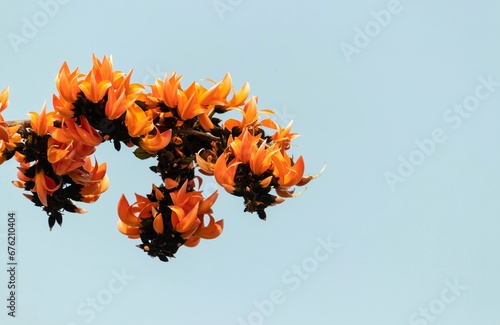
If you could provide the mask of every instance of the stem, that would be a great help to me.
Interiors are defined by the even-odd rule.
[[[197,136],[206,138],[210,140],[215,141],[219,140],[219,138],[209,133],[188,129],[181,129],[173,131],[178,134],[191,135],[195,135]],[[10,126],[21,125],[21,129],[24,129],[29,126],[31,121],[29,120],[13,120],[9,121],[6,121],[7,125]]]
[[[11,121],[5,121],[9,127],[13,126],[20,125],[20,127],[17,132],[18,134],[22,134],[26,128],[30,126],[31,121],[29,120],[13,120]]]
[[[206,133],[199,131],[188,129],[178,129],[180,130],[175,130],[174,133],[188,135],[196,135],[196,136],[208,138],[210,140],[216,141],[220,139],[219,138],[209,133]]]
[[[9,127],[12,126],[21,125],[22,128],[25,128],[30,125],[30,120],[14,120],[10,121],[6,121],[6,122]]]

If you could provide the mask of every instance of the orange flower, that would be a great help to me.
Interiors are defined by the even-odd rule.
[[[187,192],[188,181],[186,181],[179,190],[169,193],[174,204],[168,206],[172,211],[171,221],[174,228],[177,232],[181,233],[183,238],[189,241],[188,245],[195,246],[198,242],[193,239],[188,240],[193,234],[201,238],[211,239],[216,237],[222,232],[223,220],[215,222],[210,214],[213,212],[211,208],[218,197],[217,191],[204,200],[200,191],[193,191]],[[208,213],[211,219],[207,226],[204,225],[204,215]]]
[[[231,136],[228,142],[228,146],[231,150],[231,153],[235,156],[237,160],[244,164],[248,163],[250,160],[253,152],[257,150],[257,144],[260,140],[260,133],[256,136],[251,135],[249,131],[246,128],[241,135],[234,139]]]
[[[248,82],[246,82],[242,87],[238,93],[234,93],[233,98],[225,105],[226,109],[229,109],[240,106],[240,105],[244,104],[244,103],[248,96],[250,91],[250,87]]]
[[[83,185],[79,192],[82,197],[81,202],[91,203],[96,201],[100,196],[104,192],[109,188],[109,180],[106,174],[106,163],[99,165],[96,160],[93,167],[90,158],[86,156],[84,165],[72,171],[68,174],[75,183]]]
[[[50,162],[55,173],[62,176],[79,167],[85,164],[85,158],[95,152],[95,146],[88,145],[73,138],[69,130],[63,125],[64,128],[54,128],[50,131],[51,137],[49,139],[47,144],[48,148],[47,153],[48,161]]]
[[[1,150],[2,152],[5,147],[4,143],[8,143],[9,141],[9,130],[7,122],[3,121],[0,121],[0,143],[2,144],[1,148],[2,146]]]
[[[118,227],[119,231],[131,238],[139,238],[141,222],[142,219],[145,219],[158,216],[157,210],[159,203],[157,202],[152,202],[146,197],[136,194],[136,201],[134,204],[130,205],[124,195],[121,196],[118,205],[118,217],[119,215]],[[156,221],[155,231],[162,230],[163,222]],[[156,191],[157,198],[162,195],[160,191]]]
[[[30,163],[28,163],[24,162],[24,158],[23,157],[21,161],[18,160],[20,159],[22,155],[17,152],[16,151],[15,157],[18,162],[20,162],[20,167],[18,167],[17,176],[19,180],[20,181],[14,181],[12,182],[16,187],[25,189],[25,183],[32,180],[28,177],[25,174],[26,170],[30,167]]]
[[[198,102],[197,93],[195,92],[188,97],[188,95],[182,91],[179,91],[177,95],[178,97],[177,106],[177,110],[180,117],[184,121],[191,119],[203,113],[204,112],[204,108],[200,106]]]
[[[119,217],[118,224],[118,230],[122,233],[133,239],[140,238],[141,231],[141,220],[151,218],[153,218],[153,229],[158,234],[162,234],[164,231],[164,227],[162,214],[157,212],[159,204],[158,202],[152,202],[146,197],[136,194],[137,201],[132,205],[130,205],[124,195],[121,196],[118,206],[118,213]],[[163,197],[163,195],[157,187],[153,185],[153,189],[156,197],[160,201]]]
[[[251,153],[250,164],[250,168],[255,174],[260,175],[266,171],[271,168],[272,162],[272,157],[280,148],[276,149],[274,144],[268,147],[266,141],[262,141],[260,145],[257,150],[253,150]],[[268,186],[263,186],[266,187]]]
[[[155,209],[153,208],[154,213],[153,228],[157,234],[163,234],[164,230],[164,226],[162,214],[161,213],[157,213]]]
[[[290,187],[295,185],[300,182],[303,176],[305,166],[304,165],[304,161],[302,156],[299,157],[296,162],[292,166],[292,161],[286,154],[284,155],[279,152],[272,156],[272,160],[275,167],[273,172],[274,176],[278,178],[278,184],[282,187]]]
[[[194,235],[205,239],[213,239],[217,237],[222,233],[224,221],[222,219],[216,222],[212,215],[209,215],[209,224],[205,226],[205,225],[202,218],[202,222],[198,228],[195,232]]]
[[[117,223],[117,227],[120,233],[127,235],[128,238],[133,239],[139,239],[141,231],[140,230],[138,227],[133,227],[126,224],[120,219],[119,219]]]
[[[48,206],[47,199],[47,195],[50,195],[60,188],[62,184],[60,181],[58,185],[52,178],[45,175],[44,171],[39,171],[33,180],[35,184],[32,191],[37,193],[38,197],[43,205],[47,207]]]
[[[95,73],[93,69],[86,77],[84,81],[82,81],[79,85],[80,90],[85,94],[86,98],[94,103],[98,103],[101,99],[102,100],[108,89],[112,84],[110,80],[104,79],[96,79]]]
[[[7,108],[9,104],[9,98],[8,100],[9,92],[9,87],[6,87],[0,94],[0,164],[4,162],[6,158],[3,154],[5,149],[13,150],[16,146],[16,143],[21,143],[21,136],[16,132],[20,129],[20,125],[11,126],[9,127],[7,122],[5,122],[1,114],[1,112]]]
[[[187,239],[184,244],[184,246],[189,247],[194,247],[198,245],[201,239],[201,238],[195,235],[193,235]]]
[[[61,176],[65,175],[78,168],[84,165],[85,162],[83,158],[78,156],[79,150],[78,151],[79,144],[75,145],[73,142],[69,144],[51,145],[49,148],[47,153],[48,157],[48,161],[52,164],[53,169],[56,174]]]
[[[257,130],[261,124],[265,126],[269,120],[259,121],[258,113],[274,114],[274,112],[270,110],[257,110],[257,106],[258,98],[253,96],[246,103],[243,109],[235,108],[237,110],[241,112],[244,118],[240,121],[233,119],[228,119],[223,125],[226,129],[231,130],[236,127],[241,130],[245,128],[252,130]]]
[[[102,63],[93,53],[92,57],[93,61],[93,66],[91,72],[95,73],[99,80],[106,80],[113,81],[114,77],[112,65],[112,59],[111,55],[110,57],[105,56],[104,55]]]
[[[60,100],[69,103],[76,101],[77,95],[80,91],[79,84],[79,79],[82,75],[77,67],[72,73],[70,71],[66,61],[65,61],[61,67],[58,74],[56,78],[56,87],[60,95]],[[71,117],[70,115],[66,117]]]
[[[275,134],[273,134],[271,138],[272,138],[275,143],[279,144],[282,150],[282,152],[289,149],[290,148],[290,144],[293,139],[299,136],[299,134],[297,133],[290,133],[293,122],[292,120],[285,128],[283,128],[277,124],[275,124],[276,130],[277,130]]]
[[[181,188],[177,190],[170,193],[170,196],[174,205],[178,205],[186,210],[190,210],[198,203],[202,200],[202,196],[200,191],[188,191],[188,181],[185,181],[181,187]]]
[[[53,95],[53,106],[55,110],[61,117],[68,118],[72,118],[74,114],[73,110],[74,108],[72,102],[67,102],[58,97],[54,94]]]
[[[164,149],[169,143],[171,139],[172,131],[171,129],[160,133],[157,127],[155,125],[155,135],[148,134],[144,137],[142,137],[140,143],[139,141],[139,146],[149,153],[153,155],[158,151]]]
[[[233,193],[235,190],[235,184],[234,177],[239,164],[242,162],[233,159],[230,163],[228,167],[226,160],[228,155],[224,154],[217,159],[215,164],[214,171],[214,175],[217,182],[229,193]]]
[[[126,112],[129,107],[133,105],[137,97],[138,96],[133,96],[127,97],[124,89],[121,89],[121,91],[114,90],[112,86],[108,90],[108,95],[106,104],[105,109],[105,113],[108,119],[113,120],[119,118],[122,114]]]
[[[64,131],[72,137],[77,141],[87,145],[95,147],[99,145],[103,140],[98,132],[92,127],[88,121],[84,116],[79,116],[80,124],[78,125],[74,119],[64,119]]]
[[[31,121],[31,128],[34,132],[40,136],[46,135],[53,127],[52,123],[53,117],[54,112],[46,113],[46,103],[44,103],[42,110],[40,114],[33,112],[27,113]]]
[[[16,125],[9,127],[7,123],[3,119],[0,114],[0,165],[8,159],[4,152],[6,149],[10,150],[14,150],[18,144],[22,142],[21,135],[17,133],[21,125]],[[14,152],[17,153],[17,151]]]
[[[199,153],[195,153],[195,159],[198,166],[200,168],[200,172],[205,175],[210,176],[214,175],[215,163],[212,161],[217,159],[215,153],[208,150],[203,149],[199,152],[205,155],[206,156],[206,160],[201,157]],[[204,152],[208,152],[208,154],[204,154]]]
[[[151,119],[147,117],[147,116],[141,108],[135,104],[129,107],[125,116],[125,125],[127,126],[128,132],[131,137],[137,137],[148,134],[154,127]]]
[[[172,211],[171,221],[173,226],[174,230],[182,234],[182,237],[185,239],[189,238],[197,229],[201,222],[197,215],[199,202],[196,205],[187,211],[180,206],[174,205],[168,206]]]
[[[272,162],[271,157],[280,149],[274,144],[268,145],[266,141],[262,139],[260,133],[255,136],[253,135],[245,128],[243,132],[238,137],[234,139],[231,136],[228,141],[228,146],[232,155],[234,155],[236,160],[244,164],[249,164],[251,169],[255,174],[260,175],[271,168]]]
[[[118,206],[118,210],[119,220],[124,224],[130,227],[133,227],[138,228],[140,224],[140,222],[136,215],[132,212],[131,206],[129,205],[128,201],[125,196],[123,193],[119,200]]]
[[[229,73],[227,72],[222,81],[218,83],[211,79],[204,79],[216,84],[208,91],[202,87],[204,91],[200,98],[200,103],[203,105],[217,105],[224,106],[225,110],[237,107],[243,104],[248,96],[250,89],[248,82],[244,84],[240,91],[237,94],[232,86],[232,79]],[[228,101],[227,97],[232,89],[234,94],[232,99]]]
[[[177,77],[175,70],[170,78],[168,78],[168,74],[165,74],[164,80],[157,79],[154,86],[151,87],[153,92],[152,96],[156,97],[164,103],[168,107],[173,108],[177,106],[178,98],[178,92],[180,89],[180,81],[183,76]]]
[[[9,98],[8,100],[9,94],[9,87],[6,87],[0,94],[0,113],[4,111],[9,105]]]

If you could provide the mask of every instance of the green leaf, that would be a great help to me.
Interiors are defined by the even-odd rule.
[[[153,155],[152,155],[141,148],[137,148],[133,153],[136,157],[142,160],[144,160],[153,157]]]

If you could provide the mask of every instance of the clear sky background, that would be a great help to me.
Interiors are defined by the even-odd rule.
[[[0,23],[0,88],[11,86],[11,105],[4,113],[5,119],[23,119],[29,111],[40,111],[44,101],[51,105],[55,76],[64,60],[87,73],[93,56],[113,55],[114,68],[126,71],[133,68],[133,81],[149,83],[173,70],[184,75],[183,85],[206,78],[220,79],[229,71],[237,88],[249,80],[252,95],[259,95],[259,107],[275,109],[277,122],[285,124],[294,119],[294,130],[301,134],[291,151],[305,157],[307,174],[314,174],[327,164],[325,172],[301,195],[269,210],[266,223],[244,212],[241,200],[222,192],[214,208],[216,217],[225,219],[225,230],[217,240],[202,241],[197,248],[180,248],[176,258],[166,264],[149,257],[116,230],[116,206],[120,195],[146,194],[159,179],[146,168],[153,163],[136,160],[129,149],[116,153],[110,144],[101,145],[95,154],[99,162],[107,162],[111,186],[95,205],[81,205],[89,211],[86,215],[65,214],[63,227],[48,231],[46,214],[22,196],[22,191],[11,184],[16,178],[16,163],[12,160],[0,166],[0,298],[0,324],[80,325],[85,324],[324,324],[355,325],[500,324],[500,220],[500,26],[498,1],[447,0],[300,1],[191,0],[183,1],[94,1],[43,0],[27,2],[5,2]],[[17,214],[17,318],[7,316],[7,213],[11,210]],[[209,180],[203,186],[210,194],[218,186]]]

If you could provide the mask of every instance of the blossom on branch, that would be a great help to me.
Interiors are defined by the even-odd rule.
[[[181,246],[196,247],[202,239],[214,239],[221,235],[224,226],[223,219],[216,221],[213,208],[219,193],[215,192],[205,198],[201,190],[196,190],[196,180],[201,187],[202,179],[197,173],[212,177],[230,194],[243,198],[244,211],[256,214],[265,221],[267,209],[294,196],[295,187],[304,185],[320,175],[304,176],[305,166],[304,158],[300,156],[296,159],[288,152],[298,134],[291,131],[292,123],[282,126],[270,119],[271,110],[259,110],[257,96],[249,97],[250,87],[247,82],[236,92],[229,72],[219,82],[209,79],[210,88],[193,81],[186,89],[181,86],[182,76],[174,72],[156,80],[146,92],[146,85],[131,83],[132,71],[125,73],[113,69],[112,58],[106,56],[100,61],[94,54],[92,68],[85,74],[77,68],[72,71],[64,61],[55,79],[57,92],[52,97],[53,111],[47,112],[45,104],[40,113],[29,112],[29,120],[11,124],[3,120],[1,113],[9,104],[7,87],[0,95],[0,163],[13,157],[19,162],[18,179],[14,185],[31,193],[24,195],[47,213],[50,230],[56,223],[62,225],[62,212],[82,213],[87,211],[76,206],[76,202],[93,203],[109,188],[106,163],[100,164],[90,157],[103,142],[112,142],[118,152],[122,145],[135,148],[134,155],[140,159],[149,159],[156,162],[149,168],[163,180],[159,186],[153,185],[150,193],[144,196],[137,194],[131,205],[123,194],[118,203],[118,230],[131,239],[138,239],[142,242],[137,246],[149,255],[167,261],[174,256]],[[241,112],[241,119],[230,118],[223,121],[222,115],[230,111]]]

